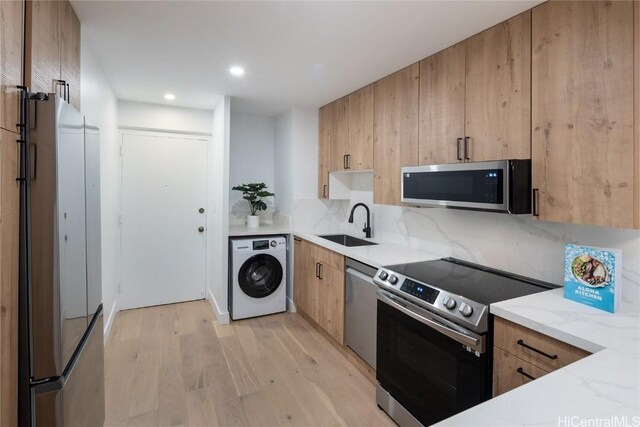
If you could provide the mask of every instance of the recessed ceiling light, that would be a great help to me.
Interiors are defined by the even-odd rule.
[[[239,66],[234,66],[229,69],[230,74],[231,74],[234,76],[240,76],[244,75],[244,71],[245,72],[243,68]]]
[[[164,95],[164,98],[167,100],[175,100],[175,95],[170,93],[168,93]]]

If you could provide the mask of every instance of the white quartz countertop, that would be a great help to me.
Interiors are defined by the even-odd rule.
[[[244,225],[229,225],[229,237],[246,236],[270,235],[287,234],[291,233],[291,227],[287,224],[261,224],[259,228],[250,228],[243,224]]]
[[[438,259],[443,258],[440,256],[405,246],[383,243],[373,245],[354,247],[347,247],[319,237],[319,235],[340,234],[345,234],[341,231],[335,232],[309,232],[296,230],[293,234],[303,239],[319,245],[353,259],[376,268],[387,265],[416,262]],[[363,239],[377,243],[375,239]]]
[[[594,354],[443,421],[436,425],[443,426],[554,426],[607,425],[640,426],[640,308],[624,304],[616,314],[607,313],[563,298],[563,288],[492,304],[490,310],[493,314],[586,350]]]

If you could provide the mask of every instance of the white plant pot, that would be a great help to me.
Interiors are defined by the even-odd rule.
[[[259,216],[257,215],[248,215],[247,218],[247,227],[250,228],[259,228]]]

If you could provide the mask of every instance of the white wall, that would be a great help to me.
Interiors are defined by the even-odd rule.
[[[212,130],[212,110],[195,109],[156,104],[120,100],[118,103],[118,126],[123,129],[173,132],[187,134],[191,134],[210,135]]]
[[[276,117],[275,160],[275,188],[279,194],[278,205],[281,213],[292,216],[294,200],[298,199],[317,198],[317,184],[318,174],[317,170],[318,154],[318,109],[312,108],[295,107],[283,113]]]
[[[237,191],[231,191],[231,187],[245,183],[258,182],[264,182],[270,190],[274,191],[274,153],[275,119],[271,117],[247,114],[231,113],[230,122],[230,154],[229,179],[231,222],[240,224],[245,222],[246,216],[249,212],[248,204],[242,198],[242,194]],[[267,211],[261,214],[263,221],[270,222],[277,201],[272,198],[264,200],[269,207]]]
[[[120,280],[120,226],[119,222],[120,204],[120,169],[119,144],[117,128],[118,122],[118,107],[115,95],[108,81],[102,71],[102,66],[94,55],[87,39],[83,36],[81,42],[81,110],[86,117],[87,123],[100,127],[100,146],[101,164],[100,168],[101,190],[102,280],[103,302],[105,317],[105,341],[117,310],[117,287]]]
[[[228,302],[228,245],[229,207],[229,163],[230,141],[230,98],[226,95],[214,108],[212,120],[211,142],[208,152],[209,174],[208,193],[208,232],[207,283],[208,295],[219,323],[224,324],[229,323]]]
[[[293,212],[293,202],[294,155],[293,151],[294,139],[294,115],[293,110],[289,110],[275,118],[275,124],[274,163],[274,191],[277,195],[276,200],[280,214],[291,216]]]
[[[314,108],[295,107],[293,111],[294,115],[294,142],[293,146],[294,150],[293,167],[293,199],[317,198],[318,173],[317,167],[318,161],[318,148],[319,114],[318,109]]]

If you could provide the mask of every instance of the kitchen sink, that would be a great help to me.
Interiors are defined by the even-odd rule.
[[[335,234],[331,235],[321,235],[317,236],[339,244],[349,247],[364,246],[373,245],[377,245],[377,243],[357,238],[349,235],[343,234]]]

